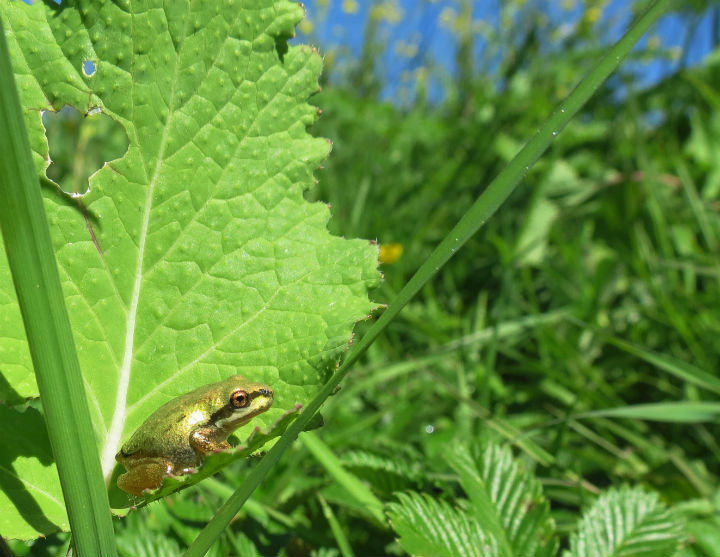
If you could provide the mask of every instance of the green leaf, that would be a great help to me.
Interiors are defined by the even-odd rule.
[[[475,516],[486,532],[497,540],[502,555],[520,555],[553,556],[557,549],[554,523],[550,516],[549,504],[543,494],[540,482],[522,467],[520,462],[513,460],[510,448],[491,444],[483,452],[479,458],[474,458],[464,446],[458,446],[447,459],[459,476],[462,487],[470,499]]]
[[[158,555],[177,555],[181,553],[181,548],[176,538],[164,535],[159,529],[156,521],[149,521],[141,513],[133,513],[118,530],[117,538],[118,548],[121,554],[148,557]]]
[[[692,541],[692,548],[696,550],[696,554],[710,557],[714,555],[720,555],[720,517],[715,516],[707,519],[697,519],[688,521],[687,526],[687,531]]]
[[[421,488],[430,483],[425,467],[420,461],[421,457],[413,458],[395,449],[389,454],[384,454],[378,449],[374,451],[363,449],[344,452],[341,456],[341,460],[344,466],[369,484],[374,492],[388,496],[394,492]]]
[[[390,503],[386,505],[386,510],[392,526],[399,537],[398,541],[404,550],[415,556],[439,557],[444,556],[483,556],[488,557],[499,554],[496,541],[486,533],[476,517],[462,510],[453,508],[446,502],[434,499],[425,494],[410,492],[406,494],[398,494],[398,503]]]
[[[5,260],[4,248],[0,247],[2,254],[0,261],[0,389],[0,401],[10,405],[18,404],[24,401],[27,397],[36,396],[38,392],[29,351],[27,347],[27,343],[21,315],[18,310],[17,299],[12,283],[10,270]]]
[[[541,188],[535,192],[534,198],[524,222],[515,249],[515,263],[520,266],[531,265],[539,265],[546,256],[550,231],[560,212],[556,204],[549,200]]]
[[[119,446],[148,415],[165,402],[196,387],[238,373],[272,385],[276,394],[274,407],[238,434],[242,437],[258,424],[268,427],[285,412],[309,398],[330,375],[349,340],[355,322],[368,316],[375,306],[367,300],[367,288],[377,284],[377,249],[367,242],[333,237],[326,230],[329,211],[325,204],[305,202],[303,192],[314,184],[313,171],[330,150],[326,140],[312,138],[305,132],[318,113],[305,99],[317,90],[322,58],[308,46],[284,47],[303,13],[300,5],[282,0],[259,0],[248,5],[234,3],[148,2],[144,4],[79,2],[43,3],[4,2],[0,5],[38,169],[43,173],[49,156],[39,112],[71,105],[84,113],[98,109],[122,125],[129,140],[128,152],[90,177],[89,192],[74,200],[52,188],[45,188],[45,204],[92,415],[105,476],[110,479]],[[37,395],[10,281],[0,283],[2,367],[8,391],[14,398]],[[95,72],[89,76],[81,69],[86,59],[95,62]],[[0,279],[7,277],[4,256],[0,256]],[[49,487],[58,480],[49,473],[44,481]]]
[[[645,492],[639,488],[622,487],[612,489],[600,497],[584,515],[579,524],[577,532],[571,536],[569,550],[564,552],[564,557],[582,557],[590,555],[602,557],[673,555],[684,538],[682,520],[660,502],[657,494]]]
[[[445,503],[420,494],[399,495],[399,503],[388,504],[387,509],[394,529],[400,535],[399,542],[404,549],[414,555],[464,555],[503,556],[522,555],[553,556],[557,549],[554,523],[550,517],[549,503],[543,495],[540,483],[513,460],[510,448],[491,445],[476,460],[464,446],[459,446],[446,458],[458,474],[463,488],[471,501],[466,510],[455,510]]]
[[[48,484],[47,477],[57,477],[57,471],[49,444],[47,430],[43,416],[37,409],[30,407],[21,410],[10,408],[0,404],[0,422],[4,431],[3,448],[0,452],[0,507],[3,511],[0,515],[0,530],[4,537],[20,539],[32,539],[61,529],[66,531],[69,526],[62,493],[58,480]],[[16,508],[20,512],[10,512]]]

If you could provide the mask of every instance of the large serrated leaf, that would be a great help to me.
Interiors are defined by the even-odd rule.
[[[684,539],[682,522],[677,515],[660,502],[657,493],[648,493],[639,488],[624,487],[619,489],[612,489],[600,497],[584,515],[579,524],[578,531],[570,538],[570,550],[563,552],[563,557],[580,557],[590,555],[602,557],[673,555]]]
[[[250,424],[267,427],[298,402],[302,403],[326,379],[349,340],[354,322],[367,316],[374,306],[367,299],[367,288],[378,281],[376,248],[364,242],[331,237],[325,228],[329,213],[325,204],[305,202],[303,192],[314,184],[313,171],[328,153],[329,143],[306,134],[318,111],[305,101],[317,88],[322,59],[306,46],[287,48],[286,42],[303,13],[300,5],[284,0],[205,2],[99,2],[63,0],[62,4],[10,2],[0,4],[37,167],[43,175],[49,159],[40,113],[70,104],[84,113],[98,108],[123,126],[130,144],[124,157],[108,163],[89,180],[89,191],[76,201],[51,188],[45,188],[45,203],[105,474],[109,479],[119,445],[148,415],[166,401],[196,387],[238,373],[272,385],[276,394],[274,408]],[[0,256],[0,365],[8,400],[37,395],[18,311],[4,256]],[[12,445],[23,432],[4,429],[2,443]],[[54,486],[58,479],[51,469],[45,480]],[[93,61],[94,73],[83,70],[86,61]]]

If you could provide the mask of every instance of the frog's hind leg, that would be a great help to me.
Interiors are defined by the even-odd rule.
[[[131,469],[118,477],[117,484],[119,488],[128,493],[138,496],[142,496],[144,490],[154,490],[161,486],[164,477],[173,473],[174,467],[170,460],[162,458],[144,458],[139,461],[134,463]]]

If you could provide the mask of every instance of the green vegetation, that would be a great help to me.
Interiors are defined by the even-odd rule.
[[[273,385],[277,403],[242,454],[213,454],[199,475],[170,480],[146,501],[166,499],[129,512],[127,497],[110,490],[110,506],[125,516],[114,521],[118,552],[122,555],[200,554],[212,542],[209,555],[720,555],[720,61],[715,54],[647,89],[637,87],[632,66],[621,66],[562,130],[547,123],[552,112],[562,103],[567,117],[581,104],[578,94],[563,102],[611,46],[601,4],[589,3],[574,26],[562,32],[530,3],[504,2],[507,33],[480,26],[489,44],[481,60],[473,60],[475,30],[462,9],[449,23],[458,36],[456,76],[428,64],[411,76],[417,95],[379,100],[387,82],[376,64],[382,17],[389,17],[378,7],[365,33],[364,52],[354,64],[336,55],[327,56],[323,91],[309,100],[324,116],[317,121],[305,100],[317,84],[320,60],[307,47],[282,48],[300,14],[292,3],[264,1],[276,24],[260,34],[252,62],[266,69],[243,82],[243,105],[219,76],[206,80],[195,109],[244,148],[228,158],[236,181],[217,176],[200,158],[162,157],[165,146],[174,153],[186,148],[187,127],[170,128],[166,145],[143,118],[122,109],[126,98],[111,91],[88,100],[80,71],[83,50],[62,49],[76,72],[73,89],[32,82],[33,55],[17,74],[36,167],[43,174],[43,131],[35,111],[65,104],[86,111],[99,102],[121,128],[106,120],[89,132],[82,121],[67,119],[48,124],[51,154],[61,159],[51,177],[69,191],[82,191],[79,176],[129,147],[126,158],[90,180],[89,215],[118,206],[118,223],[144,202],[143,173],[160,175],[161,200],[179,199],[148,218],[166,222],[177,211],[181,252],[159,251],[169,237],[148,234],[148,257],[168,272],[144,276],[140,284],[155,295],[138,300],[138,322],[163,323],[165,336],[149,336],[163,356],[157,366],[147,346],[132,353],[127,435],[163,400],[161,391],[148,398],[141,386],[161,384],[176,394],[189,390],[177,370],[213,345],[197,326],[202,321],[221,331],[230,311],[243,320],[254,311],[250,291],[195,289],[188,274],[172,278],[177,261],[198,261],[200,286],[220,266],[241,274],[237,280],[272,297],[292,288],[277,316],[257,322],[193,372],[193,387],[222,368],[260,369],[258,379]],[[112,273],[132,268],[137,253],[133,226],[97,228],[98,244],[110,249],[109,268],[88,239],[85,214],[43,183],[58,268],[90,401],[108,397],[114,405],[127,323],[123,300],[132,298],[131,271],[126,282]],[[24,445],[12,453],[33,463],[33,478],[55,478],[31,364],[11,332],[22,327],[6,265],[0,266],[1,422],[8,426],[0,444],[32,435],[37,454]],[[426,283],[360,358],[334,378],[349,374],[321,409],[325,426],[299,434],[308,413],[297,419],[296,401],[308,407],[333,392],[332,371],[354,323],[373,309],[366,292],[376,284],[375,247],[339,237],[379,241],[384,278],[369,299],[396,311],[410,281],[440,243],[453,244],[451,231],[479,198],[483,202],[497,183],[507,198],[489,219],[473,220],[463,234],[481,227],[451,258],[418,278]],[[15,523],[0,517],[0,534],[15,555],[61,555],[71,543],[64,511],[38,503],[44,523],[19,506]],[[243,197],[244,205],[229,202],[238,243],[264,240],[235,268],[232,252],[214,251],[211,234],[191,229],[189,208],[216,207],[214,186]],[[14,64],[27,26],[23,3],[0,8]],[[546,129],[551,146],[520,180],[505,169],[518,165],[536,131]],[[113,428],[112,409],[89,407],[99,449]],[[99,340],[85,309],[102,302],[109,316],[120,316]],[[628,56],[635,63],[679,55],[650,40]],[[199,12],[196,29],[234,34],[219,18]],[[8,473],[0,472],[3,508],[27,501],[15,494]],[[82,286],[80,270],[98,267],[87,294],[68,296],[69,284]],[[47,36],[62,36],[60,25],[79,25],[87,19],[47,17]],[[297,273],[314,264],[313,288],[298,288]],[[432,83],[442,82],[447,96],[440,103],[428,100]],[[356,325],[355,347],[373,326],[372,320]],[[258,226],[257,211],[278,206],[281,210]],[[199,101],[229,95],[224,111]],[[156,31],[160,23],[149,10],[143,24]],[[237,458],[263,447],[270,458]],[[78,136],[75,150],[53,144]],[[101,150],[87,134],[109,136]],[[221,212],[200,219],[210,230]],[[117,301],[103,287],[118,281]],[[138,202],[122,204],[113,187]],[[142,40],[132,53],[155,52]],[[315,170],[332,139],[334,152]],[[201,136],[211,146],[225,145],[217,137]],[[196,74],[179,84],[201,86]],[[289,263],[281,249],[297,250]],[[159,83],[171,65],[158,67]],[[152,113],[161,123],[163,104]]]

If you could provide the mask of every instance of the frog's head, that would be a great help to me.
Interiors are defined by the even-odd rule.
[[[213,413],[210,422],[229,433],[248,422],[255,416],[264,412],[270,408],[274,399],[274,391],[267,385],[251,381],[242,376],[236,375],[225,381],[223,405]]]

